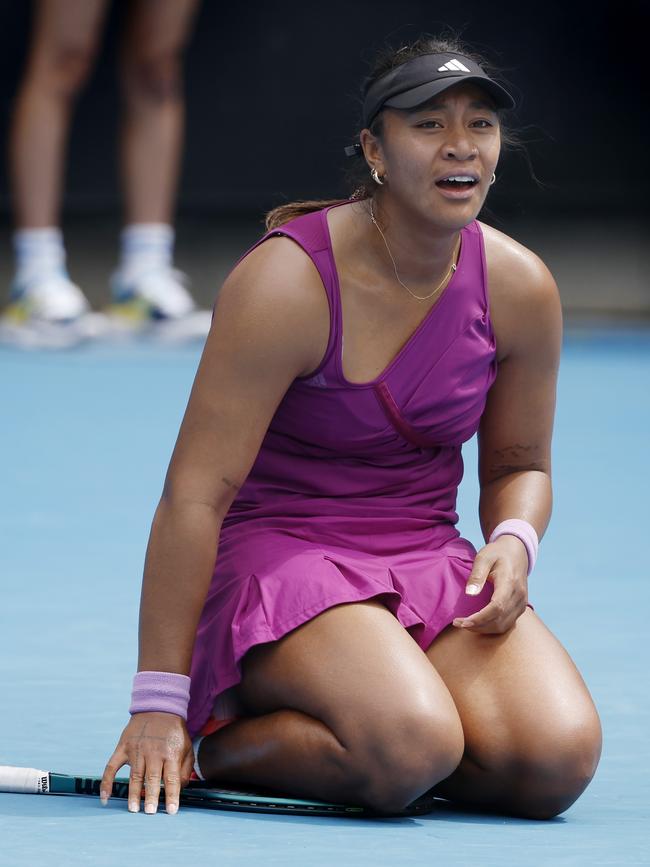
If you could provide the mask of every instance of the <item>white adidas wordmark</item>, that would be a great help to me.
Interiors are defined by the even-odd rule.
[[[442,66],[438,68],[438,71],[453,71],[458,70],[467,72],[471,72],[465,65],[458,60],[454,59],[446,63]]]

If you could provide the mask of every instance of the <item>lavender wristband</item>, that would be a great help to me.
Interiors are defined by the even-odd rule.
[[[179,715],[187,722],[187,711],[190,695],[190,686],[191,680],[189,676],[175,673],[156,671],[141,671],[134,676],[129,713],[154,712],[165,712]]]
[[[530,575],[536,562],[539,543],[538,535],[535,529],[529,522],[519,519],[507,519],[498,524],[494,529],[489,537],[488,542],[490,543],[500,536],[506,534],[510,534],[515,536],[520,539],[526,548],[528,559],[528,568],[527,575]]]

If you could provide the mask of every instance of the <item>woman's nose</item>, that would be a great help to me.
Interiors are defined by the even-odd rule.
[[[463,160],[475,158],[478,154],[478,148],[468,137],[464,130],[454,131],[450,130],[448,139],[444,148],[445,156],[450,159],[458,159]]]

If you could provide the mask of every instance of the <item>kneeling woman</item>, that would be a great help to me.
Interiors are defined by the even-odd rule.
[[[511,815],[548,818],[568,809],[589,783],[599,762],[602,730],[590,694],[571,659],[528,602],[527,580],[551,514],[551,444],[562,327],[558,288],[544,263],[528,249],[477,219],[494,178],[504,138],[502,116],[513,100],[462,45],[423,39],[380,60],[365,85],[360,142],[347,150],[365,166],[365,181],[347,200],[286,204],[267,215],[267,233],[243,255],[224,282],[151,530],[142,589],[139,659],[128,723],[103,775],[105,791],[122,765],[131,765],[129,809],[138,811],[143,781],[146,812],[155,812],[163,780],[167,812],[176,812],[180,786],[194,776],[214,783],[259,785],[295,795],[365,805],[385,813],[400,810],[425,792]],[[486,543],[478,550],[457,531],[456,494],[463,472],[461,445],[479,431],[480,519]]]

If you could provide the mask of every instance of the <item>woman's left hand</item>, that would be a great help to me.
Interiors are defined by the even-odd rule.
[[[504,534],[478,551],[467,584],[477,586],[480,593],[488,579],[494,583],[493,597],[486,606],[471,616],[454,619],[453,626],[479,633],[504,633],[512,627],[517,619],[525,610],[528,597],[527,579],[528,559],[526,548],[518,537],[508,534]]]

